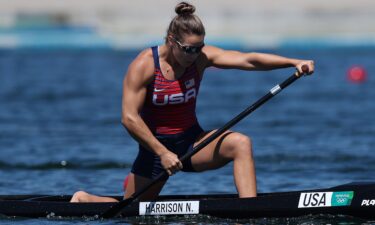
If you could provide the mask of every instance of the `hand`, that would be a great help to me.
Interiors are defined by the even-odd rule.
[[[169,176],[173,175],[174,173],[183,168],[183,166],[177,155],[169,151],[166,152],[160,155],[160,157],[161,163],[163,167],[167,172]]]
[[[314,61],[310,60],[303,60],[305,61],[301,61],[296,65],[297,73],[296,75],[298,76],[305,75],[310,75],[314,73]]]

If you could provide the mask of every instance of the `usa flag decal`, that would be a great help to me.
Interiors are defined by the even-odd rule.
[[[194,78],[191,79],[187,81],[185,81],[185,85],[186,89],[188,89],[194,86],[195,84]]]

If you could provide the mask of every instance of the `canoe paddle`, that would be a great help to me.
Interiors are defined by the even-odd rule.
[[[296,72],[288,78],[283,82],[275,86],[265,95],[253,104],[247,108],[239,114],[234,118],[225,124],[224,126],[217,130],[212,134],[196,146],[194,147],[192,151],[185,154],[179,160],[183,162],[191,157],[202,149],[229,129],[266,102],[285,88],[302,76]],[[164,171],[142,188],[134,193],[128,198],[117,203],[112,206],[106,211],[101,215],[101,218],[111,218],[116,216],[126,207],[136,200],[140,196],[155,184],[163,178],[168,176],[167,172]],[[308,72],[308,66],[303,64],[302,69],[304,73]]]

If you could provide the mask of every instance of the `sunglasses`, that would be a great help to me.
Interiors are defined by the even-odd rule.
[[[181,44],[177,39],[173,38],[172,38],[186,54],[195,54],[200,53],[202,49],[205,45],[206,44],[202,44],[201,46],[189,46]]]

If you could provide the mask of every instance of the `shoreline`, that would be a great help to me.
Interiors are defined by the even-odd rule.
[[[82,0],[78,2],[73,0],[51,0],[47,3],[43,0],[33,0],[32,4],[25,0],[0,0],[0,48],[34,47],[89,46],[105,47],[117,49],[126,49],[139,48],[153,44],[161,43],[170,20],[175,16],[174,7],[179,1],[164,0],[160,1],[154,1],[140,0],[136,1],[124,0]],[[375,46],[375,27],[372,23],[375,19],[375,1],[367,0],[340,0],[340,5],[333,1],[319,0],[311,1],[285,0],[276,2],[271,0],[238,0],[234,3],[223,0],[189,0],[197,8],[196,13],[202,20],[206,27],[207,41],[223,46],[258,47],[276,48],[286,46],[312,46],[332,45],[336,46],[361,45]],[[62,27],[69,28],[50,32],[45,31],[41,33],[38,27]],[[72,32],[73,27],[81,27],[84,32],[80,31]]]
[[[136,35],[114,36],[103,35],[92,29],[85,28],[79,29],[75,28],[71,30],[65,27],[61,29],[52,28],[52,30],[46,29],[22,29],[12,30],[0,29],[0,49],[96,49],[121,50],[137,50],[156,45],[160,45],[164,43],[164,39],[150,36],[141,38]],[[261,37],[253,37],[249,39],[238,37],[212,37],[208,34],[205,41],[207,45],[213,45],[224,48],[231,49],[274,49],[297,48],[313,49],[332,48],[375,48],[375,40],[372,36],[366,37],[337,37],[333,36],[321,37],[285,37],[265,39]]]

